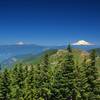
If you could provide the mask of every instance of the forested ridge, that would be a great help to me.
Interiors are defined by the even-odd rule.
[[[73,53],[73,50],[69,44],[67,48],[67,49],[62,52],[57,52],[49,54],[45,54],[42,59],[40,63],[27,65],[28,64],[16,64],[13,68],[7,69],[7,68],[0,71],[0,100],[100,100],[100,80],[97,66],[96,65],[96,54],[95,50],[92,50],[91,53],[88,54],[88,56],[84,55],[81,56],[84,56],[76,59]],[[59,53],[59,61],[56,55]],[[52,57],[56,56],[55,57],[55,58]],[[62,56],[63,54],[63,58]]]

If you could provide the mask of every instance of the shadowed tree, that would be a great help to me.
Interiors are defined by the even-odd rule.
[[[10,100],[10,78],[9,71],[10,70],[6,69],[1,73],[0,71],[0,100]]]

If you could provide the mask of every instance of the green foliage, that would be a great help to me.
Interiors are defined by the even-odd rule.
[[[10,79],[9,71],[6,69],[2,72],[0,72],[0,100],[10,100],[11,95],[10,94],[10,82],[11,84]]]
[[[33,65],[41,63],[41,61],[44,56],[44,55],[48,54],[48,56],[50,56],[56,53],[57,51],[55,48],[54,50],[50,50],[44,51],[44,52],[37,55],[30,55],[30,56],[23,59],[22,62],[22,63],[29,64],[35,64]]]
[[[76,50],[71,48],[71,44],[70,46],[69,44],[67,50],[49,51],[45,52],[40,58],[38,62],[39,63],[31,64],[25,64],[27,63],[22,64],[18,64],[16,65],[12,68],[8,70],[9,69],[1,70],[0,73],[0,100],[100,100],[100,85],[97,67],[96,68],[97,63],[96,60],[97,62],[96,54],[94,50],[89,54],[86,55],[85,53],[80,51],[80,52]],[[98,64],[100,67],[99,63]]]
[[[69,44],[67,48],[68,52],[71,53],[72,51],[71,45]]]
[[[88,96],[89,100],[94,99],[92,100],[97,100],[97,99],[100,94],[100,90],[97,88],[99,88],[98,83],[98,76],[97,69],[95,65],[96,65],[96,54],[95,50],[92,50],[91,54],[90,52],[90,61],[88,63],[86,73],[87,81],[88,87],[87,92],[88,90]],[[99,90],[99,91],[98,92],[98,90]],[[98,96],[97,97],[97,95],[98,95]],[[100,97],[99,96],[99,98],[100,98]]]
[[[23,92],[24,80],[24,74],[23,67],[22,66],[24,65],[20,64],[18,65],[17,65],[13,68],[12,73],[12,83],[11,81],[12,88],[11,92],[13,100],[14,99],[16,98],[18,100],[23,98],[23,94],[24,90]]]

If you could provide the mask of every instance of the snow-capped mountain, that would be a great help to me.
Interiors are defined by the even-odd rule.
[[[92,46],[90,45],[95,45],[95,44],[88,42],[84,40],[80,40],[74,43],[71,44],[74,45],[79,45],[90,46],[88,45]]]

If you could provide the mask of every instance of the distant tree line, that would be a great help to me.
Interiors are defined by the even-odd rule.
[[[96,55],[95,50],[92,51],[89,59],[85,58],[80,67],[77,61],[75,64],[74,57],[71,46],[69,45],[67,49],[68,52],[63,60],[62,64],[58,71],[54,71],[57,69],[52,69],[51,65],[50,67],[49,55],[47,54],[44,56],[40,64],[35,65],[37,66],[32,65],[28,66],[27,65],[19,64],[10,69],[5,69],[0,71],[0,100],[100,100],[100,83],[97,69],[95,65],[96,61]]]

